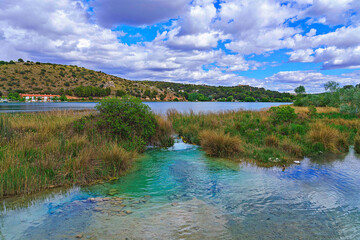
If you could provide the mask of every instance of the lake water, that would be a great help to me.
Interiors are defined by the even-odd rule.
[[[7,199],[0,214],[0,239],[73,239],[78,235],[84,239],[327,239],[360,239],[360,160],[353,150],[346,156],[336,156],[328,155],[318,159],[304,159],[301,164],[292,166],[284,170],[280,168],[261,168],[248,164],[240,164],[223,160],[207,158],[198,146],[186,144],[178,140],[173,148],[165,149],[149,149],[143,158],[136,162],[134,170],[116,181],[82,188],[76,187],[69,190],[59,190],[25,198]]]
[[[161,114],[165,114],[168,109],[176,109],[180,112],[186,112],[191,109],[195,112],[224,111],[225,110],[237,110],[241,109],[250,110],[259,110],[265,108],[287,104],[291,103],[256,103],[234,102],[145,102],[145,104],[149,105],[154,112]],[[35,112],[40,111],[63,110],[75,110],[94,109],[97,103],[75,102],[69,102],[67,103],[0,103],[0,113],[17,112]]]

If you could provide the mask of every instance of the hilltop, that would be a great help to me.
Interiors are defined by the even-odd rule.
[[[288,101],[292,101],[292,96],[287,93],[282,93],[249,86],[220,87],[201,85],[172,83],[168,82],[138,81],[133,81],[107,74],[103,72],[91,70],[74,65],[62,65],[58,64],[24,61],[20,58],[17,62],[11,61],[10,62],[0,61],[0,91],[2,95],[7,95],[14,92],[20,93],[37,94],[55,94],[72,96],[80,98],[104,97],[110,95],[122,96],[126,94],[138,97],[144,100],[177,101],[209,101],[213,100],[222,101],[231,101],[235,100],[242,101],[275,101],[279,102]]]

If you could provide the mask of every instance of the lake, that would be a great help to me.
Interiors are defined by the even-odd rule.
[[[262,168],[249,164],[209,158],[196,146],[177,140],[175,146],[168,149],[148,149],[143,157],[137,161],[133,170],[128,174],[115,181],[95,185],[88,187],[78,187],[5,200],[0,211],[0,239],[73,239],[77,236],[83,239],[328,239],[360,239],[360,158],[351,149],[348,155],[327,155],[317,159],[304,159],[300,165],[294,165],[286,169],[276,168]]]
[[[191,109],[195,112],[208,112],[213,111],[236,110],[242,109],[247,110],[258,110],[275,106],[283,105],[292,103],[257,103],[235,102],[143,102],[148,105],[149,105],[154,112],[161,114],[165,114],[168,109],[175,109],[181,112],[187,112]],[[65,103],[0,103],[0,113],[19,112],[35,112],[40,111],[63,110],[75,110],[94,109],[97,103],[79,102],[67,102]]]

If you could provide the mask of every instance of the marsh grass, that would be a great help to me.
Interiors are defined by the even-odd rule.
[[[144,143],[135,138],[129,139],[120,139],[98,129],[94,120],[97,113],[93,111],[51,111],[53,112],[10,114],[0,114],[0,197],[37,192],[44,189],[75,184],[89,184],[98,180],[104,180],[119,176],[129,169],[137,155],[144,150]],[[158,126],[168,125],[159,122]],[[90,121],[82,121],[82,119],[90,119]],[[161,134],[166,134],[165,129]],[[84,124],[74,124],[80,122]]]
[[[274,122],[273,118],[267,110],[257,111],[229,111],[217,113],[201,113],[197,114],[191,113],[179,113],[174,110],[168,112],[168,119],[172,122],[174,130],[178,133],[188,142],[201,145],[207,154],[213,156],[232,156],[228,158],[241,160],[242,159],[253,161],[260,166],[264,166],[285,165],[290,164],[296,159],[300,159],[306,156],[310,157],[325,152],[348,152],[349,145],[354,143],[354,139],[360,128],[360,119],[339,113],[338,109],[330,108],[317,108],[316,114],[308,114],[309,108],[305,108],[295,107],[296,118],[291,119],[291,121],[278,121]],[[229,148],[224,144],[226,137],[224,136],[241,139],[238,144],[243,151],[238,151],[235,158],[232,153],[235,146],[227,144],[233,147]],[[225,153],[229,150],[229,154]]]
[[[244,152],[243,147],[243,143],[238,136],[230,136],[230,134],[219,133],[214,131],[204,130],[199,133],[200,140],[200,144],[203,149],[209,156],[218,157],[232,157]]]

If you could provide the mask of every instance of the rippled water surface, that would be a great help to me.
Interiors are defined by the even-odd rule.
[[[287,104],[290,103],[256,103],[234,102],[145,102],[145,104],[149,105],[153,111],[159,114],[165,114],[168,109],[176,109],[180,112],[187,112],[191,109],[195,112],[209,112],[229,110],[237,110],[241,109],[250,110],[259,110],[265,108]],[[63,110],[75,110],[94,109],[97,103],[89,102],[68,102],[66,103],[0,103],[0,113],[17,112],[36,112],[40,111]]]
[[[247,164],[238,164],[227,161],[208,158],[198,147],[178,142],[174,147],[166,150],[150,149],[143,158],[138,161],[134,170],[127,175],[114,182],[100,184],[84,188],[76,188],[33,196],[33,200],[26,198],[7,199],[4,203],[0,218],[0,239],[73,239],[77,236],[86,239],[308,239],[360,239],[360,158],[352,151],[346,156],[328,156],[315,160],[305,159],[302,163],[288,168],[284,171],[280,168],[260,168]]]

